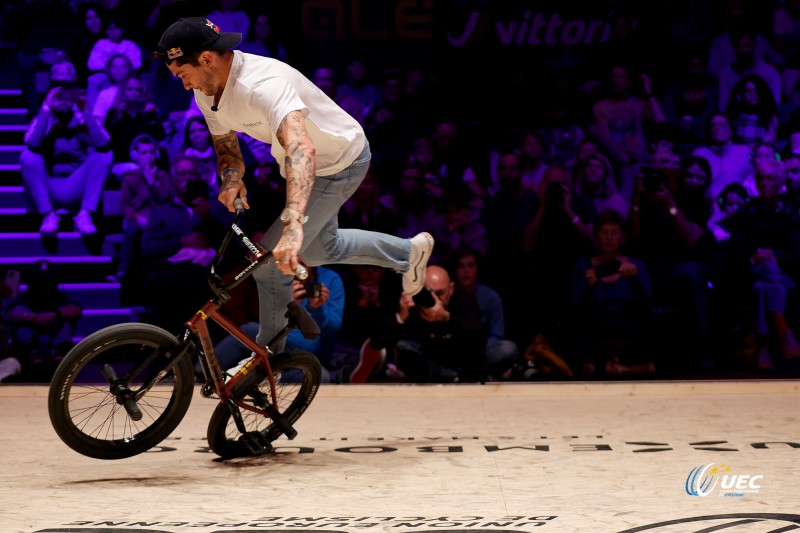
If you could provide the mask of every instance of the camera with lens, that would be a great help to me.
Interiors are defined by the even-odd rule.
[[[425,287],[411,298],[414,301],[415,305],[421,308],[431,308],[435,306],[436,302],[434,296],[434,292],[432,289]]]
[[[310,268],[309,275],[306,279],[302,281],[303,286],[306,293],[306,298],[310,299],[315,298],[320,298],[322,293],[322,285],[318,283],[316,277]]]

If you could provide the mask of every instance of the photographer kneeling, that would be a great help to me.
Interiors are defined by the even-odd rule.
[[[483,353],[487,338],[486,329],[482,322],[479,307],[474,297],[454,295],[454,285],[445,269],[439,266],[427,266],[425,289],[413,297],[405,293],[401,294],[396,315],[369,339],[362,348],[361,361],[351,377],[351,383],[370,381],[395,381],[421,383],[479,382],[483,372]]]

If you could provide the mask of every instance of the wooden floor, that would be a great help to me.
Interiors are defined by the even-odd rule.
[[[155,532],[188,533],[280,531],[399,532],[457,532],[474,531],[599,533],[647,531],[668,532],[800,532],[800,381],[768,381],[458,385],[325,385],[297,426],[300,435],[293,441],[281,440],[276,454],[223,462],[205,450],[206,425],[216,402],[195,396],[186,419],[160,449],[123,461],[98,461],[76,454],[57,438],[47,417],[45,385],[11,385],[0,387],[1,454],[0,533],[65,532]]]

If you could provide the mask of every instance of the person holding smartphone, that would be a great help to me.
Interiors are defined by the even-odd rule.
[[[576,367],[582,368],[583,378],[603,376],[611,377],[623,375],[652,374],[656,367],[650,362],[637,359],[642,353],[649,353],[644,344],[645,326],[644,319],[648,316],[652,302],[652,290],[647,266],[642,260],[623,254],[622,246],[626,228],[625,218],[618,212],[609,208],[601,211],[594,220],[593,231],[597,245],[597,253],[591,257],[581,259],[576,263],[573,273],[573,328],[577,334],[570,337],[576,340],[575,354],[586,354]]]
[[[42,218],[40,233],[44,235],[52,235],[58,232],[60,222],[59,209],[65,209],[72,213],[75,229],[83,235],[95,234],[97,230],[91,216],[98,208],[103,187],[110,170],[113,158],[110,148],[110,136],[91,111],[82,88],[71,84],[64,86],[57,86],[50,90],[25,135],[25,147],[20,156],[21,171],[26,193]]]

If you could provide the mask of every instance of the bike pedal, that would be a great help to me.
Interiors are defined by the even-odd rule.
[[[270,442],[265,438],[263,434],[257,431],[249,432],[242,435],[239,440],[249,451],[251,455],[256,456],[272,452],[274,449]]]

